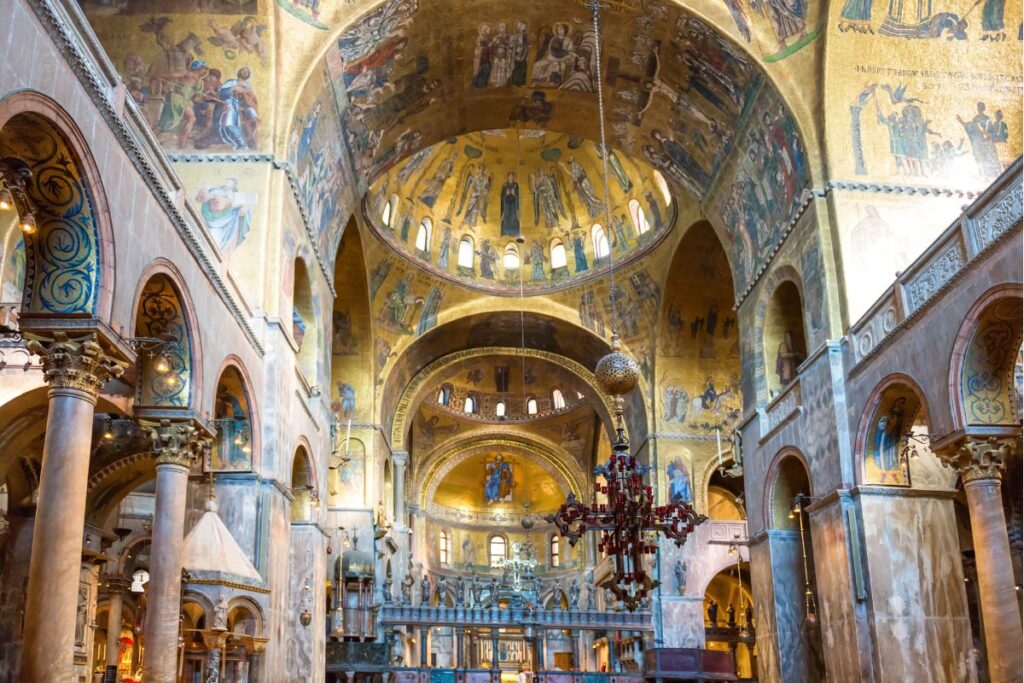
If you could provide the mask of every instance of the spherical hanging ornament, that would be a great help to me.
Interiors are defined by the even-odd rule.
[[[532,529],[535,523],[534,515],[528,513],[522,517],[520,522],[523,529],[528,530]]]
[[[595,379],[603,391],[612,396],[620,396],[630,393],[639,383],[640,371],[638,363],[631,357],[621,352],[621,346],[617,335],[613,335],[611,344],[612,352],[601,358],[598,362],[595,369]]]

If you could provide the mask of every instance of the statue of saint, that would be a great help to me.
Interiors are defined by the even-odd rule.
[[[421,587],[420,606],[430,606],[431,588],[431,583],[428,575],[424,574],[421,580]]]
[[[580,588],[578,578],[574,578],[570,587],[568,597],[569,603],[569,607],[574,609],[578,607],[580,595]]]
[[[677,586],[677,590],[680,595],[685,595],[686,587],[686,579],[687,567],[686,563],[677,559],[677,560],[674,566],[674,572]]]
[[[446,606],[447,598],[447,577],[441,573],[437,581],[436,590],[438,601],[438,605],[442,607]]]
[[[793,337],[791,331],[785,331],[783,340],[780,343],[778,348],[776,362],[776,373],[781,386],[785,388],[796,376],[796,369],[803,360],[802,356],[798,353],[794,347]]]
[[[465,586],[463,577],[461,575],[456,577],[454,584],[454,602],[456,606],[462,606],[465,599]]]
[[[214,629],[221,630],[227,630],[228,606],[228,601],[226,596],[222,592],[214,611]]]
[[[406,575],[401,584],[401,597],[403,605],[411,605],[412,601],[412,591],[415,584],[415,580],[412,576],[411,570]]]
[[[715,600],[711,600],[707,608],[707,616],[710,623],[712,627],[717,627],[718,613],[719,608],[718,604]]]

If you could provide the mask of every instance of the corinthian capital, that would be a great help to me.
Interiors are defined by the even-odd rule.
[[[967,436],[964,440],[949,448],[935,453],[944,464],[957,469],[964,483],[985,479],[1000,479],[1007,461],[1018,448],[1019,437],[1005,436],[985,436],[981,437]]]
[[[28,350],[41,358],[45,379],[52,388],[68,388],[80,390],[97,397],[103,383],[112,378],[120,377],[123,373],[127,363],[106,354],[98,342],[95,334],[75,339],[70,339],[66,333],[56,332],[52,339],[32,338],[27,343]]]
[[[163,419],[156,423],[142,423],[143,428],[147,430],[152,443],[152,451],[156,457],[156,465],[169,464],[179,465],[187,468],[191,467],[210,446],[210,440],[202,436],[197,428],[189,421]]]

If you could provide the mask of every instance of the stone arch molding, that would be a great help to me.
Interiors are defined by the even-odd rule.
[[[55,153],[48,159],[28,159],[38,182],[33,184],[30,193],[38,209],[41,205],[54,206],[50,211],[41,209],[39,234],[26,243],[27,256],[24,303],[27,310],[59,315],[72,314],[87,314],[107,322],[111,321],[115,283],[114,254],[114,230],[100,172],[87,139],[72,116],[50,97],[35,91],[19,91],[0,102],[0,132],[24,117],[32,117],[50,141]],[[53,257],[45,240],[56,235],[75,244],[74,257]],[[72,163],[65,168],[54,162],[58,153],[66,153]],[[58,289],[77,293],[73,299],[56,295]],[[18,156],[18,150],[8,150]]]
[[[417,469],[413,482],[417,503],[421,509],[425,509],[441,481],[456,466],[468,458],[480,453],[498,448],[506,449],[514,453],[536,457],[535,461],[578,498],[582,498],[587,490],[586,484],[579,480],[580,467],[573,457],[554,445],[527,438],[510,438],[504,433],[481,434],[473,433],[453,444],[447,444],[431,453],[424,461],[423,466]]]
[[[599,399],[600,407],[595,406],[603,423],[611,432],[614,409],[611,399],[597,391],[594,374],[582,365],[564,356],[546,351],[516,347],[478,347],[446,355],[421,369],[407,385],[400,398],[397,405],[391,430],[390,441],[391,449],[401,451],[408,450],[408,431],[411,417],[422,399],[424,392],[432,388],[440,375],[451,366],[466,360],[488,356],[522,356],[546,361],[565,369],[579,377],[593,394],[589,399]]]
[[[998,343],[989,342],[991,347],[985,355],[987,361],[995,360],[991,356],[995,353],[1009,353],[1008,364],[1012,367],[1013,359],[1021,345],[1022,330],[1018,317],[1021,305],[1021,285],[1017,283],[1008,283],[994,286],[986,292],[971,306],[956,336],[951,353],[947,383],[952,429],[964,429],[982,424],[991,426],[1014,423],[1012,405],[1002,414],[1002,418],[989,421],[977,421],[965,403],[969,399],[965,395],[971,372],[971,357],[977,355],[977,350],[982,341],[978,336],[984,333],[987,323],[1000,322],[1006,327],[1004,338]],[[1012,386],[1000,386],[1006,401],[1012,404]],[[1005,378],[993,378],[998,384]],[[1004,319],[995,322],[996,316]],[[1003,309],[1002,316],[998,309]]]

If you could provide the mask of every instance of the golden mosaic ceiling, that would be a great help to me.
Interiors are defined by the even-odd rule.
[[[373,184],[365,204],[368,222],[378,237],[422,268],[463,285],[496,292],[547,291],[601,276],[613,259],[617,263],[635,258],[652,248],[672,225],[676,210],[666,180],[648,164],[613,149],[608,155],[610,224],[604,206],[603,162],[598,144],[582,138],[539,130],[497,129],[468,134],[428,147],[387,171]]]

